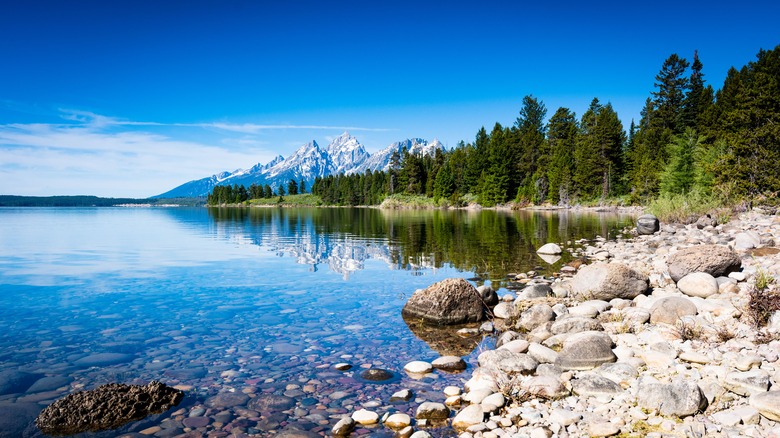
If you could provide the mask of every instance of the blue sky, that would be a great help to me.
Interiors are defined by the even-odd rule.
[[[780,43],[778,2],[629,2],[619,5],[597,2],[555,2],[550,5],[484,1],[419,4],[414,2],[180,1],[34,1],[4,2],[0,23],[0,194],[48,195],[151,196],[193,179],[266,162],[278,153],[287,156],[312,138],[323,144],[347,129],[371,152],[408,137],[437,138],[450,147],[473,139],[479,127],[514,123],[523,96],[532,94],[544,102],[550,116],[561,105],[581,115],[593,97],[611,102],[626,125],[638,117],[664,59],[674,52],[690,60],[698,49],[707,82],[719,89],[729,67],[749,63],[761,48],[770,49]]]

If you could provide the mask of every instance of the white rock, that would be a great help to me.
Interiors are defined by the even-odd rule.
[[[478,424],[481,424],[484,418],[484,414],[480,405],[478,404],[473,404],[468,406],[456,415],[452,423],[453,427],[457,429],[462,430]]]
[[[689,296],[705,298],[718,293],[719,289],[717,280],[710,274],[702,272],[695,272],[686,275],[678,281],[677,286],[684,294]]]
[[[446,396],[450,397],[452,396],[456,396],[460,395],[462,391],[459,387],[455,386],[448,386],[444,388],[443,392]]]
[[[557,244],[553,243],[547,243],[538,249],[537,252],[538,254],[557,255],[562,253],[562,250]]]
[[[351,418],[356,422],[363,425],[369,425],[378,423],[379,419],[379,415],[375,412],[364,409],[360,409],[352,414]]]
[[[389,427],[393,429],[403,429],[411,424],[411,419],[409,415],[401,413],[396,413],[391,415],[385,420],[384,424]]]
[[[422,361],[413,361],[408,363],[404,366],[404,370],[408,373],[415,374],[426,374],[432,371],[434,367],[430,363]]]
[[[560,408],[558,408],[553,410],[550,414],[550,422],[560,424],[564,426],[568,426],[579,422],[582,417],[579,413]]]

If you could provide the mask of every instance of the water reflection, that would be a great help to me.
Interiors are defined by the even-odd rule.
[[[541,211],[385,210],[366,208],[287,209],[273,208],[209,208],[208,212],[218,235],[228,236],[237,242],[253,244],[296,259],[297,263],[310,265],[314,272],[323,265],[347,278],[353,272],[363,269],[368,259],[381,260],[391,269],[402,269],[414,272],[451,266],[463,271],[477,272],[485,278],[502,279],[509,273],[534,269],[544,272],[555,270],[571,259],[566,253],[561,257],[541,257],[534,251],[546,242],[569,242],[582,238],[590,239],[598,235],[611,238],[633,221],[629,215]]]

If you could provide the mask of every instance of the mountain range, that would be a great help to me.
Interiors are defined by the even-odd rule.
[[[302,146],[286,159],[280,155],[265,164],[259,163],[248,169],[239,169],[232,172],[221,172],[205,178],[190,181],[154,197],[155,198],[206,197],[215,186],[236,184],[248,187],[253,183],[260,185],[268,184],[275,189],[293,179],[297,182],[304,180],[310,189],[316,177],[325,177],[330,175],[363,173],[367,171],[389,170],[391,156],[396,151],[400,153],[405,147],[411,154],[422,155],[433,155],[437,149],[443,150],[444,146],[436,139],[430,142],[419,138],[408,139],[394,143],[370,155],[356,138],[345,132],[323,148],[314,140]]]

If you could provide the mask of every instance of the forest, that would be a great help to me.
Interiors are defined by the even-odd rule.
[[[646,204],[655,199],[673,196],[705,197],[726,205],[774,202],[780,183],[777,171],[780,153],[780,45],[771,50],[759,50],[755,60],[739,69],[731,67],[721,88],[716,91],[706,80],[702,61],[695,52],[691,61],[674,53],[664,61],[637,122],[633,121],[627,129],[610,103],[595,98],[580,117],[568,108],[560,107],[547,119],[548,111],[543,102],[531,95],[524,97],[516,120],[511,127],[495,123],[489,131],[482,127],[471,142],[461,142],[451,150],[438,152],[433,156],[418,156],[406,152],[394,155],[388,170],[349,175],[334,175],[316,179],[310,191],[329,205],[377,205],[389,195],[402,194],[430,197],[438,205],[459,205],[473,201],[487,207],[510,203],[517,205],[538,204],[569,205],[577,203],[613,201],[624,205]],[[275,193],[268,187],[217,187],[209,197],[209,204],[219,204],[305,192],[302,182],[290,181],[286,191],[283,186]]]

